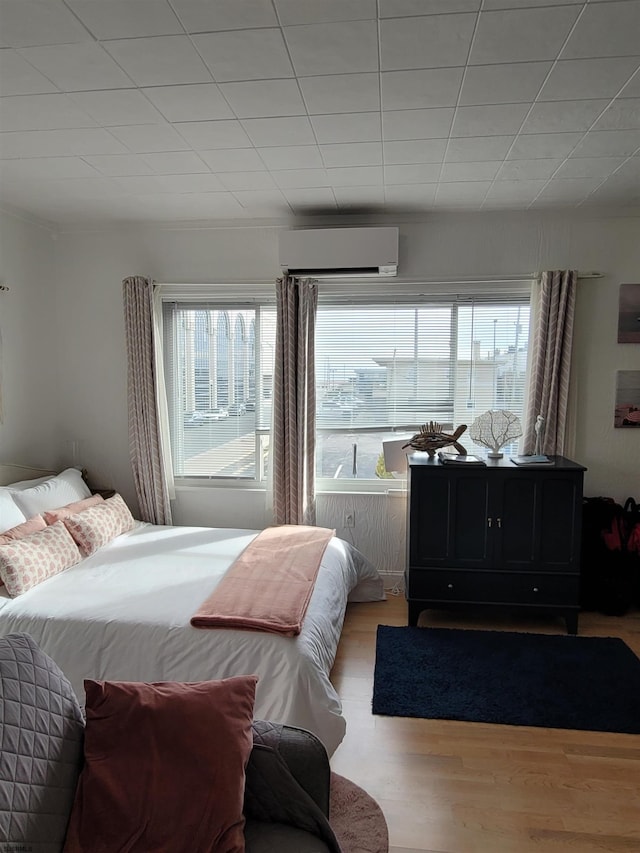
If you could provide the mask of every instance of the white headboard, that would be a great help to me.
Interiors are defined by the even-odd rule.
[[[59,472],[55,471],[16,464],[0,464],[0,486],[4,486],[14,482],[42,477],[49,475],[54,475]]]

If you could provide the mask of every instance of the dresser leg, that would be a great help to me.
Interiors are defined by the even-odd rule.
[[[424,608],[421,603],[413,601],[408,601],[408,622],[409,626],[417,626],[420,614]]]
[[[577,635],[578,631],[578,613],[576,612],[566,613],[565,619],[568,633],[573,635]]]

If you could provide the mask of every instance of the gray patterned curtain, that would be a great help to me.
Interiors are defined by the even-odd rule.
[[[536,420],[540,415],[544,420],[542,428],[544,438],[539,452],[550,455],[562,455],[569,452],[573,442],[573,436],[569,434],[569,413],[571,362],[577,279],[577,271],[544,271],[541,276],[537,294],[532,345],[532,351],[526,408],[527,413],[523,441],[523,451],[527,453],[536,451]]]
[[[164,470],[156,393],[156,382],[154,352],[153,282],[143,277],[135,276],[122,280],[128,367],[127,379],[128,389],[129,448],[135,486],[142,520],[157,524],[171,524],[172,520],[170,501]]]
[[[273,446],[272,471],[274,524],[315,524],[315,372],[314,343],[317,300],[317,285],[311,281],[286,277],[276,281],[277,318],[273,396],[274,404],[272,442]]]

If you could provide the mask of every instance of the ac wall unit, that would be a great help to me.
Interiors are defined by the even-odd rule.
[[[398,227],[365,227],[353,228],[300,229],[280,232],[279,253],[280,265],[284,273],[301,277],[326,278],[383,277],[397,275],[399,237]]]

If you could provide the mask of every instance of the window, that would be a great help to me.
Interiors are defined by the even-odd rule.
[[[163,305],[163,343],[165,382],[167,390],[170,434],[174,474],[177,478],[216,478],[252,481],[264,480],[271,412],[271,400],[275,335],[275,305],[244,305],[209,302],[198,303],[166,301]]]
[[[382,448],[382,440],[412,436],[422,424],[435,421],[448,430],[461,424],[470,425],[477,416],[489,409],[506,408],[522,416],[528,348],[529,298],[524,296],[496,299],[424,298],[377,304],[361,301],[346,305],[321,299],[316,325],[317,442],[316,473],[319,488],[339,487],[338,480],[372,480],[385,475]],[[461,440],[468,450],[477,451],[467,433]]]
[[[318,490],[386,487],[382,450],[383,439],[409,438],[427,421],[439,422],[445,430],[467,424],[488,409],[505,408],[523,416],[529,330],[529,293],[427,296],[409,292],[390,299],[385,295],[360,295],[358,290],[321,286],[316,327],[316,473]],[[177,479],[229,481],[261,486],[266,478],[272,403],[276,312],[271,288],[248,303],[239,303],[230,296],[195,301],[163,296],[163,352],[174,475]],[[465,432],[461,440],[470,452],[480,452]]]

